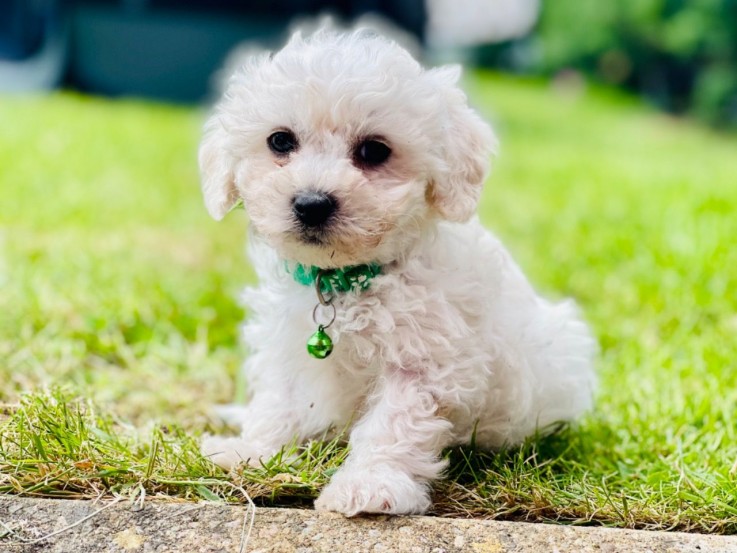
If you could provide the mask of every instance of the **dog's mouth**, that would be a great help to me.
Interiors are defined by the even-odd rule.
[[[379,232],[378,225],[376,230],[367,229],[340,213],[334,213],[315,224],[307,224],[297,216],[293,217],[289,228],[283,236],[282,255],[305,264],[320,266],[324,268],[359,264],[375,261],[376,249],[385,237],[386,232]]]
[[[299,234],[299,240],[304,244],[312,246],[321,246],[323,247],[327,245],[327,241],[323,233],[316,233],[312,231],[308,232],[303,232]]]
[[[310,246],[317,246],[324,247],[330,245],[330,237],[331,233],[327,225],[322,225],[318,227],[309,227],[296,223],[291,233],[293,237],[299,243]]]
[[[376,262],[376,254],[375,247],[381,240],[380,236],[368,243],[357,236],[343,236],[335,229],[319,231],[314,229],[307,231],[296,228],[283,237],[287,238],[277,248],[285,259],[296,261],[307,266],[313,265],[326,269]]]

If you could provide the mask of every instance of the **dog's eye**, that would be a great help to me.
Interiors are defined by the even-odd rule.
[[[378,166],[385,162],[389,157],[391,153],[391,149],[385,144],[377,140],[368,139],[362,142],[357,146],[354,152],[354,159],[359,165],[372,166]]]
[[[277,131],[268,137],[267,142],[270,149],[275,153],[281,155],[288,154],[297,148],[297,140],[294,134],[289,131]]]

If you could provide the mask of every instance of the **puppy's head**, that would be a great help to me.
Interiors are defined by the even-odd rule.
[[[327,268],[370,262],[387,263],[406,254],[424,230],[438,218],[464,222],[474,213],[495,141],[490,129],[467,105],[465,96],[456,85],[461,71],[456,67],[425,70],[397,44],[361,30],[345,34],[321,30],[306,39],[296,34],[279,53],[251,58],[230,80],[223,97],[206,125],[199,156],[206,207],[214,218],[220,219],[242,198],[253,227],[286,259]]]

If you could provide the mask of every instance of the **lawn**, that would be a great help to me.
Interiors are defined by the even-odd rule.
[[[243,396],[237,326],[244,315],[236,300],[240,286],[254,279],[243,254],[246,220],[240,210],[219,224],[208,219],[199,195],[195,153],[203,112],[188,108],[66,94],[27,98],[0,98],[0,439],[0,492],[55,497],[119,496],[136,501],[170,497],[244,502],[246,493],[259,504],[308,506],[346,453],[338,442],[314,443],[266,463],[264,467],[227,474],[200,457],[196,440],[203,432],[223,430],[207,416],[210,405]],[[713,132],[689,122],[661,115],[624,96],[601,90],[564,91],[544,83],[476,73],[469,84],[475,103],[494,121],[502,141],[502,153],[481,203],[482,220],[502,237],[535,284],[550,297],[575,296],[600,340],[600,386],[595,411],[576,427],[496,455],[467,448],[448,451],[452,462],[447,481],[437,484],[435,514],[447,515],[737,533],[737,365],[737,136]]]

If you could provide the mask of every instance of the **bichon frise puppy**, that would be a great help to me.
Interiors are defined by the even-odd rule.
[[[590,407],[595,379],[592,364],[595,343],[572,302],[553,304],[538,296],[500,242],[480,225],[474,214],[496,142],[490,127],[472,110],[457,83],[461,72],[457,66],[426,70],[396,43],[364,30],[342,33],[323,29],[304,39],[298,32],[281,51],[251,58],[231,79],[205,130],[199,155],[206,208],[218,221],[241,199],[251,221],[250,252],[261,284],[244,293],[250,316],[243,333],[251,352],[245,364],[250,400],[246,406],[228,410],[227,418],[243,427],[240,437],[206,437],[202,450],[217,464],[228,469],[242,462],[257,464],[294,440],[303,441],[351,423],[349,456],[316,501],[315,508],[343,513],[423,513],[430,507],[429,484],[444,471],[443,448],[472,440],[485,449],[512,445],[553,423],[573,419]]]

